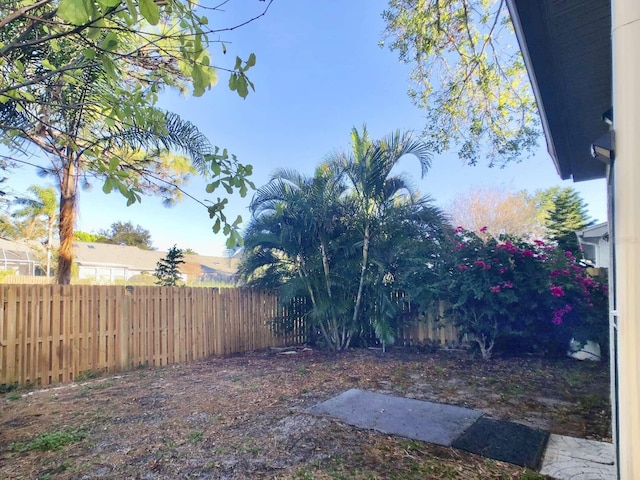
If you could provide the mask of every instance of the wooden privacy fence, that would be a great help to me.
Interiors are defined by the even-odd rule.
[[[417,345],[434,344],[444,347],[456,347],[465,342],[460,339],[458,331],[453,322],[448,321],[442,322],[437,319],[444,318],[448,305],[445,301],[440,301],[434,310],[425,315],[418,315],[413,309],[414,307],[410,304],[405,304],[404,309],[404,316],[410,320],[406,322],[405,326],[400,328],[397,333],[396,344],[401,345]]]
[[[55,277],[38,276],[16,275],[11,274],[0,277],[0,284],[51,284],[55,283]]]
[[[44,385],[74,380],[84,370],[126,370],[141,365],[158,366],[204,358],[210,355],[222,355],[305,342],[302,319],[297,318],[288,332],[275,332],[270,320],[284,314],[274,295],[253,290],[189,288],[61,285],[0,285],[0,384],[29,383]]]

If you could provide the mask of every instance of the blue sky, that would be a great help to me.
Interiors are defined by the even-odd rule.
[[[236,54],[245,59],[253,52],[257,57],[257,65],[248,72],[257,89],[244,100],[228,90],[226,73],[220,72],[220,83],[201,98],[186,97],[173,93],[164,95],[162,106],[195,123],[214,144],[227,148],[238,156],[239,162],[253,164],[255,186],[262,186],[276,168],[292,168],[309,175],[330,152],[348,149],[350,128],[366,123],[372,138],[379,138],[397,129],[421,131],[425,122],[423,112],[413,106],[406,93],[408,85],[408,67],[398,62],[396,53],[378,47],[385,26],[380,15],[387,4],[384,0],[317,1],[307,0],[275,0],[266,16],[256,22],[220,37],[228,42],[226,57],[214,44],[212,51],[216,65],[232,66]],[[421,193],[430,194],[438,205],[444,206],[474,186],[497,186],[515,191],[526,189],[530,192],[555,185],[574,186],[588,204],[591,216],[601,221],[606,220],[606,188],[604,180],[575,183],[560,180],[541,137],[539,153],[504,169],[465,166],[454,152],[434,157],[431,170],[423,180],[419,179],[419,170],[410,157],[402,161],[399,170],[411,176]],[[182,248],[192,248],[201,254],[218,254],[224,249],[224,237],[213,235],[206,209],[187,199],[171,209],[164,208],[158,199],[147,197],[139,204],[126,208],[126,201],[116,193],[105,195],[97,184],[92,191],[81,193],[78,229],[88,231],[104,230],[115,221],[130,221],[150,230],[156,247],[163,251],[175,244]],[[227,7],[227,12],[209,16],[210,24],[227,26],[260,11],[265,2],[238,0]],[[11,185],[16,191],[42,181],[32,170],[24,169],[11,175]],[[238,213],[247,220],[251,194],[243,199],[233,196],[227,214],[234,219]],[[196,179],[186,189],[195,196],[205,200],[204,183]],[[209,197],[224,194],[216,192]]]

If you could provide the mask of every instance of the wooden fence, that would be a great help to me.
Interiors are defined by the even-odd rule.
[[[272,347],[304,343],[302,319],[295,320],[292,331],[274,333],[270,320],[283,314],[274,295],[251,290],[153,287],[29,285],[0,285],[0,384],[27,383],[44,385],[75,380],[80,372],[94,370],[107,371],[126,370],[142,365],[157,366],[200,359],[212,355],[222,355]]]
[[[279,306],[275,295],[255,290],[237,289],[102,286],[82,285],[0,285],[0,384],[29,383],[40,385],[72,381],[85,371],[123,371],[143,365],[158,366],[201,359],[213,355],[225,355],[280,346],[302,344],[307,340],[303,319],[305,307],[303,300],[293,302],[287,309]],[[398,332],[396,344],[411,345],[430,343],[449,346],[457,344],[458,338],[454,326],[442,326],[434,314],[413,322]],[[407,320],[416,319],[415,313],[407,303],[403,313]],[[288,322],[273,321],[288,315]]]
[[[33,285],[38,284],[38,285],[42,284],[46,285],[55,283],[55,277],[38,276],[34,276],[20,275],[11,274],[0,277],[0,284],[29,284]]]
[[[458,347],[464,342],[460,339],[456,326],[451,322],[443,322],[438,319],[445,317],[445,312],[447,308],[446,302],[440,301],[436,310],[430,312],[426,315],[417,315],[412,309],[411,304],[405,304],[404,315],[408,320],[405,326],[400,328],[397,334],[396,344],[401,345],[410,346],[432,344],[444,347]]]

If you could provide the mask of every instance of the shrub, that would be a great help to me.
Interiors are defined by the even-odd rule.
[[[589,276],[571,252],[564,252],[539,240],[530,243],[521,239],[505,236],[498,238],[482,238],[476,234],[458,227],[455,231],[455,242],[448,260],[441,284],[443,293],[452,304],[451,313],[461,331],[479,346],[484,359],[490,358],[497,340],[502,343],[511,338],[522,348],[532,351],[557,354],[566,350],[571,337],[581,341],[589,339],[604,343],[607,339],[607,297],[606,286]]]

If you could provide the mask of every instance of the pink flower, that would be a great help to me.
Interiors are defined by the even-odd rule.
[[[532,257],[534,256],[534,252],[531,250],[527,250],[529,249],[522,251],[522,255],[525,257]]]
[[[454,231],[456,233],[462,233],[464,230],[465,229],[461,226],[457,226]]]
[[[518,248],[509,241],[507,241],[503,244],[496,245],[496,249],[503,250],[503,249],[507,251],[509,253],[513,254],[518,252]]]
[[[535,239],[534,242],[537,246],[544,246],[545,244],[545,242],[541,240],[537,239]]]
[[[499,269],[499,273],[502,274],[503,274],[508,271],[508,268],[504,267],[502,267]]]
[[[466,265],[461,265],[463,264],[459,265],[457,266],[459,267],[457,267],[459,271],[464,271],[469,270],[470,267]]]
[[[513,286],[512,282],[508,281],[506,281],[502,283],[502,287],[505,288],[509,288],[509,289],[513,288]]]
[[[455,248],[457,249],[455,250],[462,250],[465,246],[465,244],[463,243],[458,243]]]
[[[480,230],[481,233],[486,233],[488,229],[488,227],[487,226],[483,226]]]
[[[476,266],[482,267],[484,269],[486,264],[485,263],[485,262],[481,260],[477,260],[472,263]]]
[[[561,286],[556,286],[552,285],[550,289],[551,295],[556,297],[560,297],[564,296],[564,292]]]
[[[491,286],[490,289],[491,292],[494,293],[499,293],[501,290],[500,286]]]
[[[555,325],[559,325],[563,323],[563,315],[571,311],[572,309],[571,305],[567,304],[561,309],[553,311],[553,316],[552,323]]]

